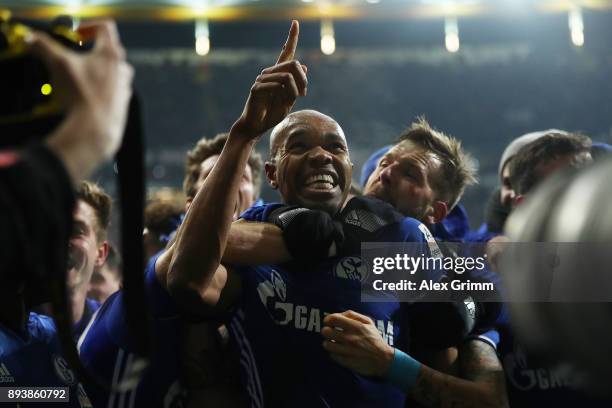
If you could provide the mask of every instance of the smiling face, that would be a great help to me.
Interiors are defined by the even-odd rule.
[[[101,267],[105,261],[106,255],[106,248],[103,242],[99,242],[96,232],[98,227],[95,210],[88,204],[82,200],[78,200],[73,219],[73,230],[70,238],[69,247],[69,260],[67,280],[67,286],[69,290],[74,291],[82,288],[89,282],[95,267]]]
[[[344,134],[338,123],[328,116],[315,111],[301,111],[289,115],[273,132],[271,143],[271,155],[274,159],[266,164],[266,174],[271,186],[278,189],[285,203],[325,211],[332,214],[338,211],[344,202],[349,191],[352,173],[352,167]]]
[[[404,141],[394,147],[380,159],[378,165],[368,180],[364,189],[364,194],[378,198],[391,204],[402,214],[424,221],[427,217],[432,215],[434,209],[435,195],[432,185],[432,178],[438,174],[439,161],[436,156],[410,141]]]

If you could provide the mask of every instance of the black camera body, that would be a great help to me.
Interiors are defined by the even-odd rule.
[[[39,23],[30,21],[11,19],[0,20],[0,87],[2,94],[0,101],[0,148],[21,146],[33,138],[41,138],[47,135],[60,123],[64,116],[63,108],[57,101],[49,73],[43,61],[28,52],[25,40],[33,29],[43,31],[65,46],[79,53],[91,49],[91,43],[84,42],[77,32],[72,30],[73,20],[69,17],[58,17],[50,23]]]

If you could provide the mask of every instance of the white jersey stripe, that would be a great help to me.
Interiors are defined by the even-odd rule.
[[[111,387],[114,389],[118,383],[121,366],[124,355],[124,349],[119,349],[116,359],[113,373],[113,377]],[[107,408],[113,408],[114,402],[117,392],[115,391],[111,391],[108,402]]]
[[[236,333],[235,337],[239,344],[241,348],[243,348],[247,354],[251,367],[250,371],[252,374],[258,397],[257,400],[258,406],[264,406],[264,398],[255,357],[254,357],[252,349],[248,340],[245,334],[239,319],[233,319],[231,324],[234,329]]]
[[[90,320],[85,329],[82,333],[78,340],[77,345],[77,350],[80,356],[81,347],[84,340],[90,329],[97,317],[98,313],[101,308],[98,308],[94,313],[90,319]]]
[[[127,358],[126,364],[122,374],[120,383],[122,383],[125,378],[127,374],[129,374],[131,370],[131,366],[134,356],[131,352]],[[125,406],[125,401],[127,393],[131,390],[122,390],[119,399],[118,407],[120,408],[124,408]]]
[[[240,320],[234,320],[234,326],[238,334],[236,337],[243,344],[247,354],[252,367],[251,369],[254,376],[255,385],[256,385],[261,404],[262,406],[264,402],[263,393],[259,376],[259,372],[257,367],[256,360],[249,342],[245,334]]]
[[[133,408],[135,403],[135,399],[138,387],[137,385],[136,387],[131,390],[130,399],[129,398],[128,408]]]
[[[251,401],[253,402],[251,406],[259,406],[259,399],[256,390],[256,386],[253,379],[252,366],[245,350],[242,348],[240,355],[240,364],[243,370],[248,376],[246,387]]]
[[[244,372],[248,375],[246,387],[251,401],[251,406],[261,407],[260,397],[257,392],[254,369],[251,358],[248,354],[247,349],[240,335],[238,334],[239,330],[236,326],[237,323],[233,321],[230,325],[240,349],[240,363]]]
[[[257,390],[260,397],[260,404],[263,408],[264,404],[264,395],[262,389],[261,382],[255,356],[252,350],[252,348],[242,326],[242,322],[244,318],[244,315],[241,310],[241,319],[238,319],[235,323],[240,335],[241,339],[243,342],[250,358],[253,367],[252,371],[255,377],[255,385],[257,386]]]

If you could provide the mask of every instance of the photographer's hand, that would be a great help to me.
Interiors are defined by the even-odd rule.
[[[74,183],[86,177],[99,165],[113,156],[120,146],[127,118],[127,110],[132,91],[133,68],[126,62],[126,53],[120,42],[115,22],[110,21],[100,21],[82,24],[78,32],[86,38],[92,38],[95,43],[91,52],[78,53],[64,47],[44,33],[36,32],[28,39],[31,51],[45,62],[51,74],[51,81],[56,97],[66,110],[66,119],[46,140],[48,147],[57,154],[64,163]]]

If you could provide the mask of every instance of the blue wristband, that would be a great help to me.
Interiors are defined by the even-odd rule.
[[[388,382],[406,392],[410,390],[415,384],[422,365],[421,363],[411,357],[407,354],[396,348],[394,351],[394,357],[385,377]]]

